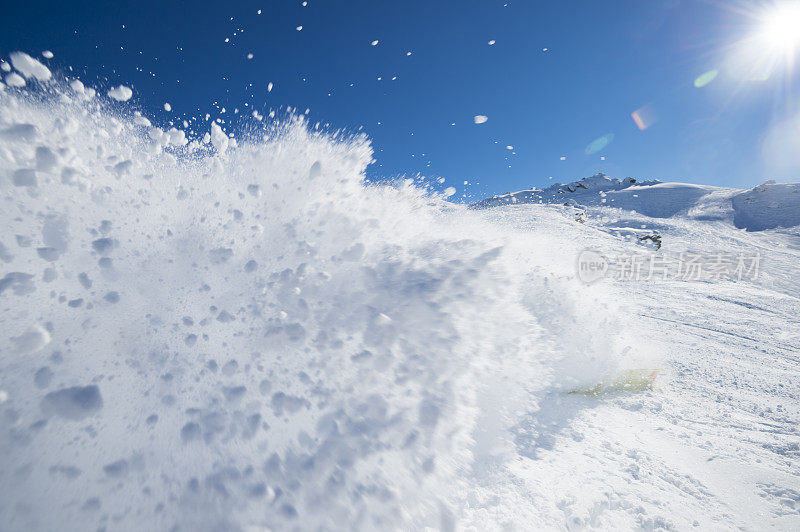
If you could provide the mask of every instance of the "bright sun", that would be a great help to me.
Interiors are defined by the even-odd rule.
[[[740,12],[747,17],[748,33],[729,49],[724,67],[730,76],[743,82],[763,82],[780,73],[787,79],[791,78],[800,66],[800,0],[764,0]]]
[[[791,2],[772,7],[764,16],[760,34],[761,39],[774,50],[792,54],[800,45],[800,2]]]

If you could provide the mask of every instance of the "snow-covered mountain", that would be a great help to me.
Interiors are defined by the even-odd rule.
[[[736,227],[754,231],[776,228],[786,228],[800,225],[800,183],[780,184],[770,181],[748,190],[679,183],[663,183],[657,180],[639,181],[633,178],[617,179],[599,173],[564,185],[557,183],[544,189],[531,189],[490,197],[473,204],[473,208],[481,208],[532,203],[559,204],[588,207],[604,207],[636,212],[652,218],[664,218],[679,216],[700,220],[727,220]]]

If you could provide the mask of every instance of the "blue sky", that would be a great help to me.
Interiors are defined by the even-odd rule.
[[[754,21],[747,13],[759,3],[682,0],[574,1],[544,2],[531,0],[383,1],[277,0],[223,2],[23,2],[6,6],[0,24],[0,52],[53,50],[50,67],[65,74],[68,66],[85,82],[101,87],[122,83],[133,87],[135,102],[162,123],[184,116],[219,115],[218,107],[263,110],[287,105],[310,111],[310,119],[354,131],[361,127],[373,139],[377,162],[367,172],[372,177],[422,174],[446,178],[446,184],[474,197],[571,180],[600,171],[616,177],[630,176],[741,187],[752,186],[767,179],[799,180],[800,162],[785,137],[786,121],[798,115],[793,98],[800,85],[784,71],[758,82],[739,80],[725,62],[732,44],[746,37]],[[645,130],[639,130],[630,113],[645,106],[658,119]],[[695,78],[712,69],[720,74],[704,87],[694,87]],[[586,148],[602,136],[612,141],[595,153]],[[488,115],[486,124],[473,124],[474,115]],[[172,112],[163,111],[164,101],[171,104]],[[778,165],[774,153],[785,155]]]

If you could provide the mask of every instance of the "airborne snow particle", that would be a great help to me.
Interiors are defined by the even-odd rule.
[[[84,84],[79,80],[75,79],[70,82],[70,88],[75,92],[79,94],[83,94],[85,90]]]
[[[229,248],[215,248],[209,252],[209,257],[212,263],[216,264],[220,264],[225,262],[233,256],[233,250]]]
[[[57,165],[58,159],[55,153],[49,148],[45,146],[38,146],[35,153],[36,159],[36,169],[43,171],[50,171]]]
[[[482,124],[488,121],[488,117],[484,115],[475,115],[474,118],[474,123],[477,124]]]
[[[11,288],[15,295],[24,295],[35,291],[35,285],[32,280],[34,276],[20,272],[10,272],[0,279],[0,295],[8,288]],[[5,255],[4,261],[9,262],[13,260],[13,256]]]
[[[95,384],[83,387],[77,386],[63,389],[53,392],[47,394],[42,401],[42,409],[47,414],[53,414],[62,417],[66,419],[78,421],[97,412],[103,408],[103,401],[99,389]]]
[[[424,426],[434,426],[437,424],[440,414],[440,409],[431,399],[425,399],[419,406],[419,421]]]
[[[222,368],[223,375],[230,376],[237,372],[239,366],[237,360],[228,360]]]
[[[115,462],[108,464],[103,467],[103,471],[110,477],[122,477],[127,473],[128,469],[128,463],[126,459],[122,459]]]
[[[301,31],[303,28],[303,26],[301,25],[297,26],[296,29],[297,31]]]
[[[13,172],[12,177],[12,181],[15,186],[37,187],[37,175],[34,169],[27,168],[25,169],[19,169]]]
[[[106,237],[104,238],[97,239],[92,242],[92,248],[98,253],[102,255],[106,255],[115,248],[117,244],[116,240]]]
[[[133,166],[133,162],[129,160],[125,160],[118,163],[113,166],[112,169],[115,174],[119,176],[125,175],[129,173]]]
[[[21,52],[14,52],[10,54],[11,62],[16,70],[20,72],[25,78],[30,78],[32,77],[40,81],[45,81],[51,79],[51,73],[49,69],[37,60],[25,53]]]
[[[371,46],[377,46],[379,44],[379,40],[375,40],[371,42]]]
[[[488,43],[490,46],[495,44],[496,42],[495,40],[491,40],[489,41],[488,42]]]
[[[46,50],[42,52],[42,56],[48,59],[50,59],[54,57],[54,53],[49,50]]]
[[[320,161],[315,161],[312,165],[309,171],[309,178],[312,179],[319,178],[322,174],[322,166]]]
[[[285,394],[283,391],[273,394],[270,402],[273,412],[276,416],[282,416],[285,411],[289,413],[297,412],[300,408],[309,406],[309,402],[305,398]]]
[[[246,386],[236,386],[234,387],[223,387],[223,393],[227,401],[231,402],[235,402],[241,399],[246,393]]]
[[[129,100],[132,96],[132,91],[130,88],[123,85],[118,86],[108,91],[108,96],[118,101],[125,101]]]
[[[267,91],[268,93],[272,91],[273,87],[274,86],[272,82],[269,82],[267,86]]]
[[[185,146],[188,142],[185,136],[185,132],[176,128],[172,128],[166,132],[167,138],[170,145],[179,146]]]
[[[114,291],[109,291],[109,292],[105,294],[104,299],[106,301],[113,304],[117,303],[120,299],[118,292]]]
[[[23,87],[26,83],[24,78],[18,74],[14,72],[12,72],[5,77],[5,82],[8,86],[13,87]]]
[[[183,442],[187,443],[193,441],[197,439],[201,436],[201,430],[199,424],[193,422],[185,424],[181,430],[181,438]]]
[[[97,511],[101,508],[102,504],[101,499],[97,497],[93,497],[86,500],[84,504],[81,506],[81,510],[87,512],[93,512]]]
[[[236,318],[226,310],[222,310],[217,317],[216,320],[221,323],[228,323],[235,320]]]
[[[32,354],[38,352],[51,342],[51,337],[48,331],[42,327],[37,325],[18,336],[10,338],[15,354]]]
[[[34,382],[36,386],[40,389],[47,388],[50,384],[54,375],[54,374],[50,368],[46,366],[43,366],[35,373],[34,378]]]
[[[212,122],[211,126],[210,139],[212,144],[219,154],[223,154],[226,152],[230,142],[228,137],[221,128],[216,122]]]
[[[167,102],[168,103],[164,103],[164,107],[163,105],[165,111],[170,112],[172,109],[171,104]]]

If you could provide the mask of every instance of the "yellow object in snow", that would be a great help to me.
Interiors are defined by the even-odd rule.
[[[622,392],[638,392],[652,389],[654,382],[661,369],[631,369],[622,371],[612,380],[600,383],[590,387],[573,390],[569,393],[596,397],[607,393]]]

